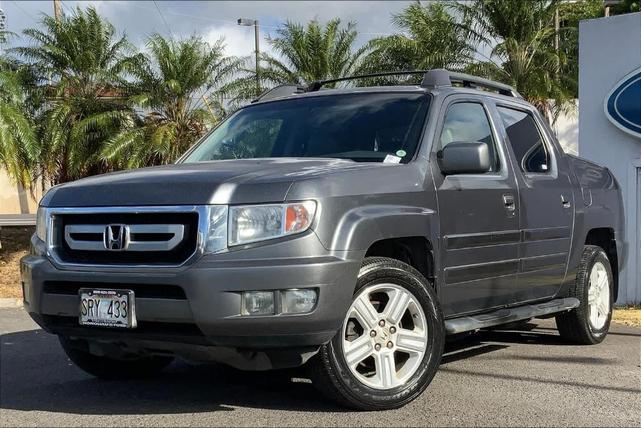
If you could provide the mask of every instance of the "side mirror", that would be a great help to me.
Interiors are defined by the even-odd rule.
[[[491,160],[487,143],[479,142],[452,142],[444,147],[438,154],[439,163],[441,171],[444,175],[459,174],[481,174],[490,171],[491,167]]]

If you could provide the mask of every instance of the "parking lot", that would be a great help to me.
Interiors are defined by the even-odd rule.
[[[243,373],[221,366],[193,366],[183,362],[176,362],[158,379],[115,382],[101,382],[86,375],[69,362],[54,337],[40,330],[20,308],[0,308],[1,352],[0,425],[103,426],[230,425],[279,426],[342,425],[393,426],[528,425],[640,426],[641,422],[641,330],[617,325],[603,344],[596,346],[574,346],[563,343],[557,335],[553,321],[537,321],[531,332],[497,331],[484,332],[448,344],[441,369],[427,392],[407,407],[393,411],[369,413],[349,412],[324,400],[298,371],[279,373]]]

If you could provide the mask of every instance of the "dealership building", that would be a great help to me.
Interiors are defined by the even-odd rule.
[[[625,208],[625,234],[624,239],[627,250],[624,267],[621,272],[618,303],[637,304],[641,302],[641,207],[641,13],[635,13],[580,22],[579,123],[578,151],[580,156],[609,168],[617,179],[622,191]]]

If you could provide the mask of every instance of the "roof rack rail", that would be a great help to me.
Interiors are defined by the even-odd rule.
[[[433,69],[425,73],[421,86],[429,88],[448,87],[455,83],[460,83],[463,87],[476,88],[482,88],[495,91],[502,95],[518,98],[522,98],[520,94],[511,86],[480,77],[462,73],[454,72],[444,69]]]
[[[307,88],[307,92],[314,92],[320,90],[323,86],[327,84],[340,82],[345,81],[363,79],[367,78],[382,77],[400,75],[424,75],[428,70],[409,70],[407,71],[384,72],[359,75],[337,78],[322,80],[318,80],[310,83]]]
[[[318,91],[325,85],[332,83],[369,78],[406,75],[423,75],[421,87],[432,88],[450,87],[456,83],[468,88],[481,88],[498,92],[500,94],[517,98],[522,98],[520,94],[511,86],[480,77],[451,71],[444,69],[433,69],[431,70],[413,70],[375,73],[315,81],[306,86],[291,84],[278,86],[265,92],[252,102],[263,101],[295,94]]]
[[[301,85],[293,84],[283,84],[267,90],[257,97],[256,99],[252,100],[252,103],[283,97],[291,95],[303,93],[307,91],[307,87]]]

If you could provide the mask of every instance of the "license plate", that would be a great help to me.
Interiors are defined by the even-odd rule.
[[[90,289],[79,289],[80,304],[79,323],[83,325],[106,327],[136,328],[135,303],[134,292],[129,290]]]

